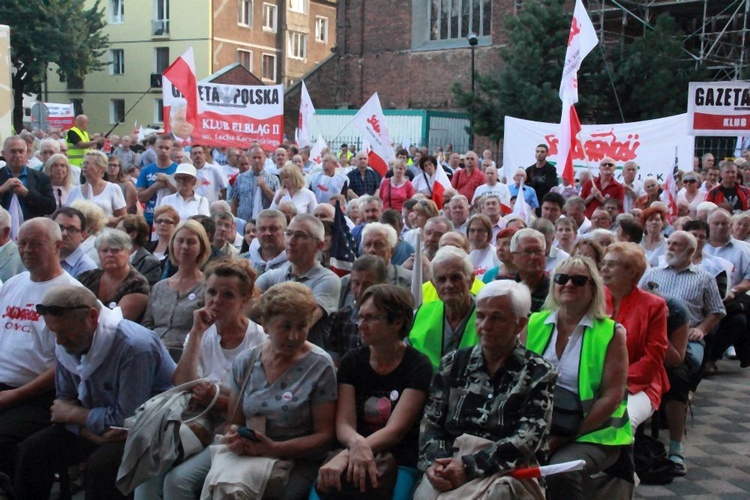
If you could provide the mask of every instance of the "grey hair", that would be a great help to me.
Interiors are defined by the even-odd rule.
[[[40,226],[46,231],[52,242],[62,241],[62,233],[58,223],[49,218],[37,217],[23,222],[19,229],[19,234],[23,231],[25,227]]]
[[[532,224],[530,228],[538,231],[544,235],[549,236],[554,235],[555,231],[555,227],[552,222],[546,219],[542,218],[537,218]]]
[[[450,201],[451,207],[455,201],[462,201],[466,202],[467,205],[469,205],[469,201],[467,197],[465,195],[459,194],[453,196]]]
[[[10,227],[12,222],[11,219],[9,212],[4,208],[0,206],[0,230],[1,230],[7,227]]]
[[[395,248],[395,247],[398,242],[398,236],[395,230],[392,226],[378,222],[371,222],[364,226],[361,236],[363,241],[370,233],[376,232],[385,233],[386,238],[386,242],[391,249]]]
[[[49,138],[42,139],[39,144],[39,149],[40,151],[45,147],[50,145],[53,150],[53,154],[57,154],[60,153],[60,143],[55,139],[47,137]]]
[[[704,201],[700,203],[699,203],[696,208],[696,213],[701,212],[699,211],[705,210],[707,214],[707,218],[708,217],[719,207],[714,203],[709,201]]]
[[[707,220],[710,224],[711,219],[715,218],[716,215],[724,215],[731,223],[732,216],[728,211],[722,208],[716,207],[718,208],[714,210],[708,215]]]
[[[484,286],[478,293],[476,298],[477,302],[487,299],[508,296],[511,302],[511,308],[516,319],[524,318],[529,315],[531,308],[531,295],[528,286],[522,283],[518,283],[512,280],[494,280]]]
[[[231,214],[231,208],[229,204],[226,200],[218,200],[212,203],[211,203],[209,212],[210,212],[211,217],[217,213],[221,212]]]
[[[370,195],[368,195],[360,198],[360,207],[364,207],[366,205],[370,203],[377,203],[382,209],[383,203],[383,202],[379,197]]]
[[[257,223],[262,219],[276,219],[282,222],[282,225],[285,230],[287,223],[286,216],[281,212],[275,209],[264,209],[259,213],[257,217],[256,222]]]
[[[323,223],[317,218],[312,215],[305,213],[294,216],[290,223],[290,225],[293,223],[298,223],[307,222],[312,225],[312,236],[316,239],[320,241],[324,241],[325,233],[325,229]]]
[[[578,206],[584,210],[586,206],[584,200],[579,197],[575,196],[570,198],[565,202],[564,209],[566,210],[570,207],[574,206]]]
[[[87,288],[82,286],[66,285],[58,285],[49,289],[42,300],[42,304],[49,306],[53,305],[63,307],[85,306],[101,310],[101,305],[94,293]]]
[[[102,244],[106,244],[109,247],[124,249],[128,251],[132,251],[132,241],[129,235],[123,231],[110,228],[103,228],[95,238],[95,248],[98,250]]]
[[[429,224],[440,223],[446,226],[447,230],[445,231],[452,231],[456,228],[451,220],[444,216],[435,216],[427,220],[424,227],[425,227]]]
[[[538,241],[546,249],[546,241],[543,234],[535,229],[527,228],[523,228],[514,234],[511,240],[510,247],[510,252],[516,252],[521,241],[527,239],[534,239]]]
[[[687,241],[688,246],[694,253],[697,249],[698,244],[696,237],[691,233],[687,231],[679,230],[672,233],[671,237],[676,235],[685,237]]]
[[[468,278],[473,277],[474,269],[468,254],[462,249],[452,246],[446,246],[438,249],[430,264],[430,273],[434,276],[436,266],[444,262],[454,260],[461,260],[463,267],[463,274]]]

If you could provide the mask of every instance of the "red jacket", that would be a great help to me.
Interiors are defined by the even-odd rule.
[[[662,394],[669,390],[669,384],[664,364],[668,344],[667,329],[667,307],[664,299],[635,287],[632,291],[622,299],[617,318],[613,318],[626,329],[627,346],[629,361],[627,384],[629,393],[634,394],[644,390],[654,408],[658,409],[661,401]],[[605,289],[607,304],[607,312],[611,317],[613,310],[613,302],[609,289]]]
[[[705,200],[715,203],[716,205],[720,205],[726,201],[725,198],[724,193],[721,188],[721,184],[718,184],[709,191]],[[742,206],[741,210],[748,210],[748,199],[750,196],[750,189],[740,184],[736,184],[735,189]]]

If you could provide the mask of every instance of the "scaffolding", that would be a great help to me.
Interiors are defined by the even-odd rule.
[[[686,58],[695,61],[696,66],[702,66],[710,71],[713,79],[717,81],[739,79],[750,74],[750,0],[587,0],[587,8],[603,45],[624,44],[653,28],[656,18],[663,13],[668,13],[676,20],[678,28],[684,33],[683,46]]]

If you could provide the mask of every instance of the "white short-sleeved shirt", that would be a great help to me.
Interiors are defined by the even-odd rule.
[[[472,250],[469,256],[474,269],[474,276],[481,277],[488,270],[500,264],[500,262],[496,254],[496,248],[490,244],[486,249],[476,249]]]
[[[227,178],[219,168],[212,164],[206,163],[201,169],[197,169],[197,174],[198,180],[195,187],[195,192],[200,195],[208,199],[209,204],[219,200],[220,191],[227,188],[228,184]]]
[[[74,201],[79,199],[93,202],[103,210],[108,217],[112,217],[115,211],[127,207],[121,188],[116,184],[110,182],[106,182],[105,188],[99,195],[94,195],[93,190],[90,185],[86,184],[73,188],[68,196],[66,200],[66,206],[70,206]]]
[[[336,174],[329,176],[322,172],[320,172],[313,175],[311,179],[310,185],[319,203],[324,203],[328,202],[331,196],[335,194],[341,194],[344,189],[348,186],[348,179],[346,175]]]
[[[270,207],[272,209],[276,209],[282,202],[290,201],[294,204],[297,210],[297,213],[305,213],[313,215],[315,207],[317,206],[318,202],[314,193],[308,189],[304,188],[296,192],[292,197],[288,193],[281,197],[277,205],[274,200]]]
[[[196,194],[186,200],[178,192],[164,197],[158,201],[156,207],[164,205],[170,205],[179,213],[181,223],[185,221],[190,217],[199,214],[210,216],[208,199],[203,196]]]
[[[506,184],[498,182],[494,186],[490,186],[487,184],[483,184],[476,188],[472,201],[472,205],[480,197],[492,194],[498,196],[502,204],[507,206],[511,206],[511,194]]]

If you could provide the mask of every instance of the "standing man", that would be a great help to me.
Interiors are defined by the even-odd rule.
[[[287,221],[285,215],[277,210],[271,209],[261,211],[257,218],[256,225],[256,232],[257,236],[250,245],[247,257],[260,275],[267,271],[276,269],[287,262],[287,257],[285,251],[285,244],[284,235],[287,225]]]
[[[8,280],[0,290],[0,310],[4,316],[3,326],[0,330],[0,472],[12,475],[14,467],[17,444],[30,435],[50,425],[50,407],[54,398],[54,384],[55,364],[54,360],[55,338],[34,308],[35,304],[41,303],[45,294],[50,288],[60,285],[83,286],[62,269],[59,262],[59,252],[62,237],[57,223],[48,218],[37,218],[24,223],[19,232],[18,249],[23,263],[27,270]]]
[[[141,171],[136,184],[138,191],[138,198],[141,203],[145,203],[145,209],[144,216],[149,225],[153,225],[154,210],[157,203],[162,197],[177,192],[176,184],[168,177],[174,174],[178,165],[170,159],[170,153],[174,140],[169,136],[164,135],[159,137],[156,141],[154,146],[157,156],[156,162],[146,166]]]
[[[207,198],[210,204],[221,199],[226,199],[227,178],[217,166],[207,162],[208,154],[208,148],[201,145],[192,145],[190,155],[193,165],[196,169],[197,177],[198,181],[195,188],[196,193]]]
[[[478,156],[472,151],[468,151],[465,155],[464,161],[465,165],[463,169],[456,172],[451,180],[452,187],[457,190],[459,194],[463,194],[468,199],[473,199],[475,191],[478,187],[486,182],[485,174],[478,169]]]
[[[738,213],[749,209],[748,199],[750,196],[750,189],[737,183],[737,168],[733,162],[729,161],[724,161],[720,163],[721,179],[721,183],[710,190],[705,201],[713,202],[718,206],[727,205],[725,208],[731,209],[732,213]]]
[[[278,177],[265,171],[264,167],[265,159],[265,151],[259,146],[255,146],[250,149],[249,155],[250,159],[250,169],[238,175],[232,188],[230,202],[232,212],[238,217],[247,221],[256,219],[261,211],[269,207],[276,191],[280,186]]]
[[[486,179],[486,183],[481,185],[476,189],[471,202],[473,206],[479,198],[486,195],[493,194],[499,198],[502,204],[507,206],[511,206],[511,195],[507,185],[499,182],[498,175],[498,169],[494,166],[487,166],[484,172]]]
[[[113,155],[119,157],[121,168],[123,172],[129,172],[132,168],[138,164],[138,154],[131,149],[132,140],[130,136],[126,135],[122,138],[120,147],[114,151]]]
[[[48,498],[57,472],[75,464],[87,462],[85,489],[86,498],[125,499],[115,484],[125,445],[126,433],[112,427],[123,426],[126,418],[131,417],[142,403],[171,387],[175,364],[165,347],[153,332],[133,322],[123,319],[121,312],[103,307],[92,292],[82,286],[53,286],[36,305],[36,315],[43,317],[50,336],[57,339],[55,383],[56,397],[51,408],[51,421],[56,424],[35,433],[20,445],[15,480],[15,491],[18,498]]]
[[[541,217],[550,221],[554,225],[562,214],[565,203],[563,196],[555,192],[549,192],[542,198],[541,211]]]
[[[75,125],[66,133],[66,142],[68,146],[68,157],[71,165],[82,167],[85,152],[89,149],[94,147],[103,145],[106,139],[103,137],[93,140],[91,140],[87,131],[89,123],[89,118],[82,114],[75,117]]]
[[[323,158],[322,171],[313,174],[310,184],[310,188],[315,194],[318,203],[328,203],[332,195],[341,194],[346,194],[348,189],[349,181],[348,177],[344,174],[336,173],[336,168],[338,164],[335,157],[329,153]]]
[[[3,156],[6,161],[6,167],[0,170],[0,204],[11,214],[11,235],[15,238],[14,230],[18,229],[24,221],[37,217],[42,217],[50,214],[55,211],[56,203],[52,190],[50,178],[44,173],[27,167],[28,159],[28,149],[25,141],[18,136],[11,136],[4,140],[3,149]]]
[[[625,190],[625,194],[623,204],[623,212],[628,213],[634,207],[634,203],[637,198],[645,194],[642,182],[636,178],[639,167],[634,161],[628,161],[623,166],[623,180],[622,184]]]
[[[52,215],[52,219],[58,224],[62,235],[62,244],[60,248],[60,263],[62,268],[71,276],[76,277],[81,273],[88,270],[97,269],[97,265],[86,253],[80,245],[87,237],[85,217],[80,211],[72,207],[63,207],[57,211]]]
[[[558,185],[558,180],[556,168],[546,160],[549,150],[547,144],[540,144],[536,146],[535,153],[536,162],[526,169],[527,177],[527,184],[535,190],[538,200],[542,200],[547,193],[554,187]],[[541,208],[536,208],[538,218],[541,214]]]
[[[585,215],[590,218],[596,208],[602,207],[607,198],[614,198],[618,200],[622,206],[624,199],[625,191],[622,185],[614,179],[615,165],[615,161],[610,157],[603,157],[599,163],[599,169],[600,175],[592,180],[588,180],[582,187],[581,196],[584,200],[586,206]]]
[[[489,218],[493,228],[493,234],[491,244],[495,246],[497,235],[506,225],[506,221],[502,218],[501,201],[496,195],[490,195],[486,196],[482,204],[481,213]]]
[[[470,213],[470,208],[466,197],[460,194],[459,194],[451,198],[450,205],[451,220],[454,225],[454,230],[459,232],[465,236],[467,235],[467,223]]]
[[[361,151],[356,155],[357,168],[347,174],[349,181],[349,188],[347,194],[348,198],[351,199],[365,195],[378,196],[381,177],[377,172],[368,166],[368,156],[366,152]]]

